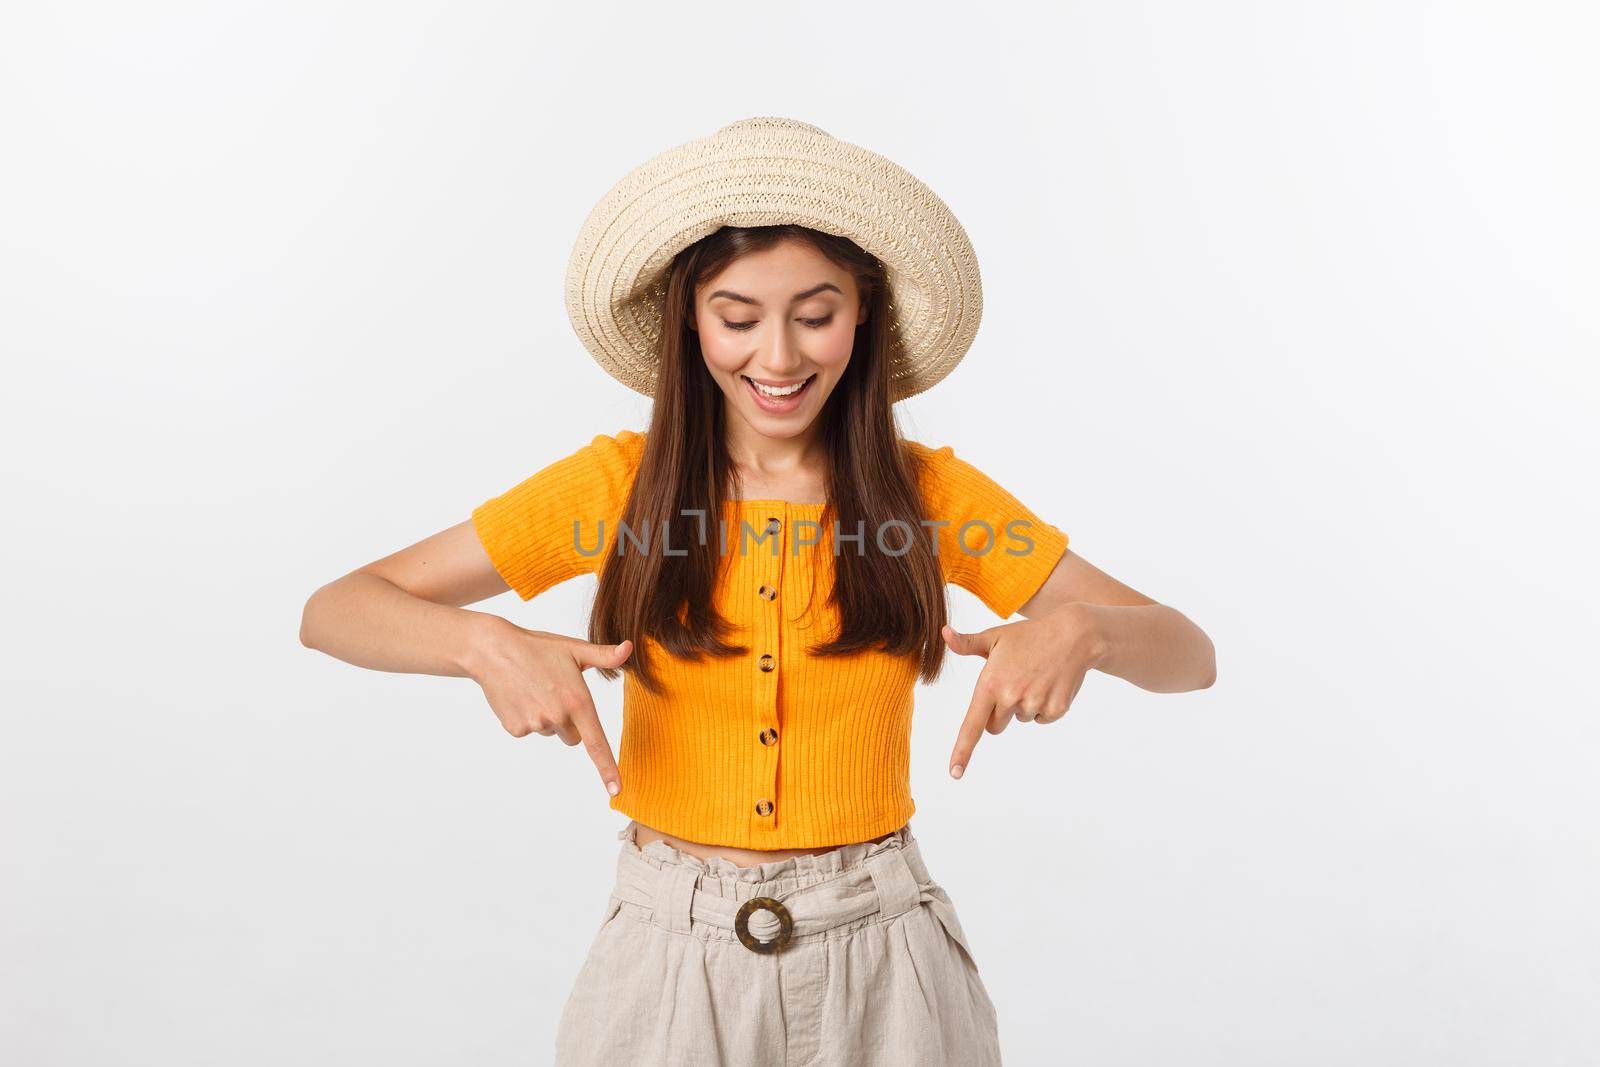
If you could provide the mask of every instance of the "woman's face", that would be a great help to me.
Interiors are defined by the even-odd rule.
[[[852,275],[804,241],[788,240],[764,251],[744,254],[696,289],[691,328],[697,330],[706,366],[725,394],[730,414],[741,416],[756,432],[773,437],[795,437],[812,424],[849,364],[857,325],[867,316]]]

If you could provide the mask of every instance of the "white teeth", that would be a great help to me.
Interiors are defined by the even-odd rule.
[[[810,379],[790,386],[781,388],[768,387],[751,379],[751,384],[763,395],[776,398],[790,396],[797,392],[805,386]]]

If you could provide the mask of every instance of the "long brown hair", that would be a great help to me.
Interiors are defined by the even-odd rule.
[[[664,273],[657,387],[645,447],[621,520],[636,536],[685,525],[681,512],[697,509],[713,530],[735,481],[724,434],[724,394],[704,364],[697,332],[690,329],[696,286],[714,277],[737,257],[792,239],[805,240],[854,277],[869,314],[857,327],[851,359],[819,417],[828,456],[827,505],[820,520],[830,545],[836,519],[842,532],[866,531],[862,551],[836,551],[830,601],[838,610],[839,630],[831,640],[806,650],[812,656],[850,655],[873,646],[893,655],[919,655],[922,681],[937,679],[943,659],[947,600],[916,475],[916,458],[899,435],[892,410],[890,358],[900,338],[892,328],[893,295],[882,263],[849,239],[796,225],[723,227],[680,252]],[[601,571],[587,639],[608,645],[632,637],[635,647],[628,665],[650,692],[660,690],[643,638],[648,634],[673,656],[697,659],[748,653],[748,648],[727,643],[734,624],[714,609],[712,594],[724,552],[718,538],[673,536],[674,555],[652,551],[610,551]],[[882,538],[891,551],[876,551],[876,532],[895,519]],[[606,667],[598,672],[613,680],[619,671]]]

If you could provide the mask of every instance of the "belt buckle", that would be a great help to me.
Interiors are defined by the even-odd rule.
[[[735,917],[734,924],[735,931],[741,943],[753,952],[764,954],[776,953],[789,942],[793,929],[793,919],[783,904],[774,898],[766,897],[755,897],[743,902]],[[753,912],[762,909],[773,912],[779,918],[780,930],[773,940],[766,942],[758,941],[748,928],[748,919]]]

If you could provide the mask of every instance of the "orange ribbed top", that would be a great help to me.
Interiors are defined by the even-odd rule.
[[[713,603],[737,627],[729,640],[749,647],[748,655],[692,661],[677,659],[647,637],[664,689],[653,695],[624,672],[623,730],[617,759],[622,789],[609,806],[659,831],[697,842],[750,849],[818,848],[868,839],[901,827],[916,810],[910,791],[910,739],[917,659],[870,650],[844,657],[806,657],[805,648],[834,635],[838,612],[826,603],[833,576],[833,530],[819,528],[824,504],[755,499],[724,501],[725,547]],[[607,550],[616,551],[616,531],[646,439],[641,432],[625,430],[593,440],[474,509],[471,521],[495,568],[524,601],[579,574],[598,573]],[[971,591],[1001,618],[1008,618],[1037,591],[1067,548],[1068,536],[951,450],[907,442],[925,460],[922,487],[945,579]],[[904,530],[889,530],[883,540],[892,550],[903,543]],[[773,537],[757,542],[773,518],[779,521]]]

